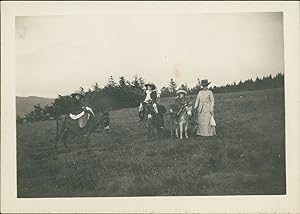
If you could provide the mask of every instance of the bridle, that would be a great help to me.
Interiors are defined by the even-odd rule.
[[[145,103],[145,114],[147,117],[147,119],[149,119],[148,116],[150,113],[153,117],[154,109],[152,103]]]
[[[105,113],[102,114],[100,119],[102,123],[106,121],[110,122],[109,121],[109,114],[105,112]]]
[[[188,105],[185,105],[182,109],[183,112],[184,110],[184,116],[188,116],[186,117],[189,118],[192,116],[192,109],[191,111],[191,115],[188,115],[188,111],[187,108],[192,106]],[[179,114],[178,116],[180,116]]]

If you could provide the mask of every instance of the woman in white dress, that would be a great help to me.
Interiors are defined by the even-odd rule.
[[[198,125],[197,129],[196,134],[200,136],[212,136],[216,134],[215,128],[215,124],[211,125],[211,120],[213,116],[214,108],[214,97],[212,91],[208,90],[208,86],[210,83],[206,78],[205,80],[201,80],[201,85],[203,89],[199,91],[196,99],[194,108],[198,110]]]

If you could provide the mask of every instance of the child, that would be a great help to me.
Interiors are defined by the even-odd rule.
[[[147,103],[152,103],[155,113],[158,114],[157,101],[157,95],[156,86],[151,82],[149,82],[145,84],[146,89],[145,92],[145,97],[144,101],[140,104],[139,109],[139,116],[140,120],[142,120],[144,116],[144,109],[143,105]]]
[[[83,103],[83,98],[84,96],[82,92],[78,90],[76,91],[75,92],[71,94],[72,99],[73,97],[73,102],[72,109],[70,113],[74,114],[72,115],[77,115],[81,113],[83,111],[82,107],[84,106]]]
[[[188,93],[183,89],[179,89],[176,93],[179,95],[176,97],[170,110],[170,112],[176,111],[177,116],[179,115],[182,110],[185,105],[186,107],[187,101],[187,100],[185,96]]]
[[[83,115],[85,111],[89,111],[93,116],[94,114],[93,110],[89,107],[84,105],[83,100],[84,96],[82,92],[80,91],[75,91],[75,92],[71,94],[71,96],[73,99],[73,103],[72,107],[71,112],[70,112],[73,119],[75,119],[79,118]]]

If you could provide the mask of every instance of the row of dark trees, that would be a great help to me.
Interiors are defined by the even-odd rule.
[[[84,95],[82,103],[92,108],[96,113],[104,110],[111,107],[114,109],[117,109],[129,107],[135,107],[142,101],[143,97],[143,90],[145,82],[142,77],[135,75],[132,81],[126,80],[122,75],[117,83],[112,76],[108,79],[107,83],[102,89],[96,81],[91,88],[85,91],[83,87],[78,88]],[[72,97],[69,95],[58,95],[58,96],[51,105],[49,105],[42,107],[38,104],[39,105],[34,105],[34,110],[27,114],[22,118],[17,115],[17,122],[30,121],[28,122],[46,120],[50,119],[54,119],[60,116],[60,115],[67,114],[71,111],[73,103]]]
[[[257,77],[255,80],[251,79],[246,80],[244,81],[240,81],[237,83],[233,82],[232,84],[228,84],[224,86],[219,86],[209,87],[209,89],[213,91],[215,93],[220,93],[233,92],[246,91],[257,90],[275,88],[283,88],[284,84],[284,74],[278,73],[278,74],[272,77],[271,75],[262,77],[262,78]],[[172,79],[171,79],[168,87],[163,87],[161,90],[161,97],[168,97],[175,96],[177,88],[182,88],[186,90],[187,91],[189,95],[194,95],[198,93],[201,88],[200,84],[200,80],[199,78],[195,87],[189,88],[185,85],[183,84],[178,87],[177,83]]]
[[[249,79],[245,81],[241,81],[238,83],[228,84],[224,86],[217,87],[213,87],[212,90],[213,92],[218,93],[231,92],[246,91],[257,90],[275,88],[283,88],[284,86],[284,75],[280,73],[273,77],[271,75],[260,78],[257,77],[255,80],[251,79]]]
[[[92,87],[92,88],[85,91],[81,86],[80,89],[84,95],[84,103],[92,108],[96,113],[109,107],[113,107],[113,109],[117,109],[138,106],[143,99],[143,90],[145,82],[142,77],[135,75],[132,81],[128,81],[122,75],[119,79],[117,83],[111,75],[107,83],[102,89],[97,82]],[[52,119],[56,118],[61,115],[69,113],[73,103],[71,95],[59,95],[52,104],[42,107],[39,104],[34,106],[34,110],[25,115],[24,119],[17,115],[17,122],[28,121],[38,121]],[[228,84],[224,86],[216,86],[209,88],[215,93],[220,93],[244,91],[265,89],[274,88],[282,88],[284,85],[284,75],[280,73],[273,77],[271,75],[253,80],[251,79],[237,83]],[[176,95],[176,91],[180,88],[186,89],[189,95],[197,94],[201,90],[199,78],[196,86],[189,88],[184,84],[179,86],[172,78],[169,83],[168,87],[162,87],[160,91],[161,97],[170,97]]]

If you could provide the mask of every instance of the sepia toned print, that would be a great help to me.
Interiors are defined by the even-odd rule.
[[[16,52],[17,192],[18,198],[79,197],[188,196],[245,195],[286,195],[284,73],[283,13],[279,12],[246,13],[183,15],[166,15],[154,16],[148,15],[34,16],[17,16],[15,23]]]

